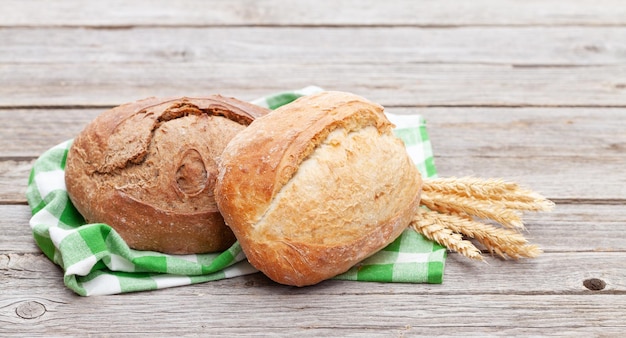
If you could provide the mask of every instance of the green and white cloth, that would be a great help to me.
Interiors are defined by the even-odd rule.
[[[66,190],[64,178],[64,167],[71,139],[48,150],[36,160],[31,171],[26,196],[32,212],[30,223],[36,243],[48,258],[63,269],[65,285],[78,294],[84,296],[113,294],[158,289],[199,283],[245,275],[258,272],[248,262],[238,242],[222,253],[187,255],[173,255],[130,249],[114,229],[103,223],[86,224],[83,218],[71,203]],[[446,249],[426,239],[408,228],[398,239],[382,250],[336,278],[342,280],[420,283],[442,283]],[[426,178],[436,176],[431,147],[424,121],[419,115],[387,115],[396,126],[395,133],[406,142],[408,153]],[[319,87],[308,87],[300,90],[275,94],[252,102],[273,109],[290,102],[301,96],[321,91]]]

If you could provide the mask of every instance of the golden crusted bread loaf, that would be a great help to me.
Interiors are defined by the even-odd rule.
[[[231,98],[215,95],[204,98],[181,98],[165,99],[151,98],[123,105],[104,112],[88,125],[75,139],[69,151],[66,163],[66,187],[72,202],[89,223],[107,223],[116,230],[131,248],[177,254],[203,253],[224,250],[234,243],[235,237],[225,224],[217,208],[213,193],[217,171],[216,159],[230,140],[256,118],[267,113],[266,109]]]
[[[251,264],[276,282],[298,286],[311,285],[344,272],[362,260],[383,248],[399,236],[418,209],[422,182],[419,172],[411,161],[401,140],[392,134],[393,125],[385,117],[382,107],[353,94],[338,92],[324,92],[319,94],[301,98],[258,119],[231,140],[218,161],[219,172],[215,192],[218,206],[226,222],[234,232]]]

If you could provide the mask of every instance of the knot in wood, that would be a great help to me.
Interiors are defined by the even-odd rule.
[[[34,301],[26,301],[21,303],[17,306],[15,311],[17,315],[21,318],[26,319],[35,319],[43,315],[47,311],[44,305],[38,302]]]
[[[588,289],[592,291],[596,291],[603,290],[606,286],[606,282],[600,279],[596,278],[591,278],[583,281],[583,285]]]

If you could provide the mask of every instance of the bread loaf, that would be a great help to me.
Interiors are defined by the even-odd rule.
[[[226,222],[234,232],[251,264],[276,282],[298,286],[311,285],[346,271],[357,263],[381,249],[397,238],[407,226],[418,208],[422,182],[418,171],[411,161],[401,140],[392,134],[393,125],[385,117],[382,107],[355,95],[339,92],[324,92],[319,94],[301,98],[258,119],[231,140],[218,162],[218,177],[215,193],[218,206]]]
[[[217,171],[215,159],[220,155],[227,143],[257,117],[265,114],[268,110],[234,99],[216,95],[203,98],[181,98],[165,99],[151,98],[119,106],[103,113],[88,125],[75,139],[68,153],[65,170],[67,190],[73,204],[89,223],[106,223],[116,230],[131,248],[177,254],[203,253],[224,250],[234,243],[235,238],[231,230],[226,226],[217,208],[213,193]]]

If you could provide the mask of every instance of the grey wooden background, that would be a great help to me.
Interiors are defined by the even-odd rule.
[[[0,297],[0,336],[258,336],[479,336],[540,335],[618,336],[626,331],[626,2],[617,0],[541,1],[489,0],[463,1],[333,1],[82,1],[0,0]],[[296,288],[277,285],[260,274],[187,287],[113,296],[80,298],[63,286],[61,270],[47,260],[34,244],[28,227],[29,211],[24,194],[32,162],[47,148],[76,135],[91,119],[109,107],[149,96],[223,94],[245,99],[313,84],[332,90],[351,91],[383,104],[389,112],[422,114],[427,120],[440,176],[500,177],[530,186],[558,203],[553,213],[527,215],[528,237],[546,251],[537,259],[514,262],[488,258],[488,264],[471,262],[452,252],[448,257],[443,285],[382,284],[327,281],[313,287]]]

